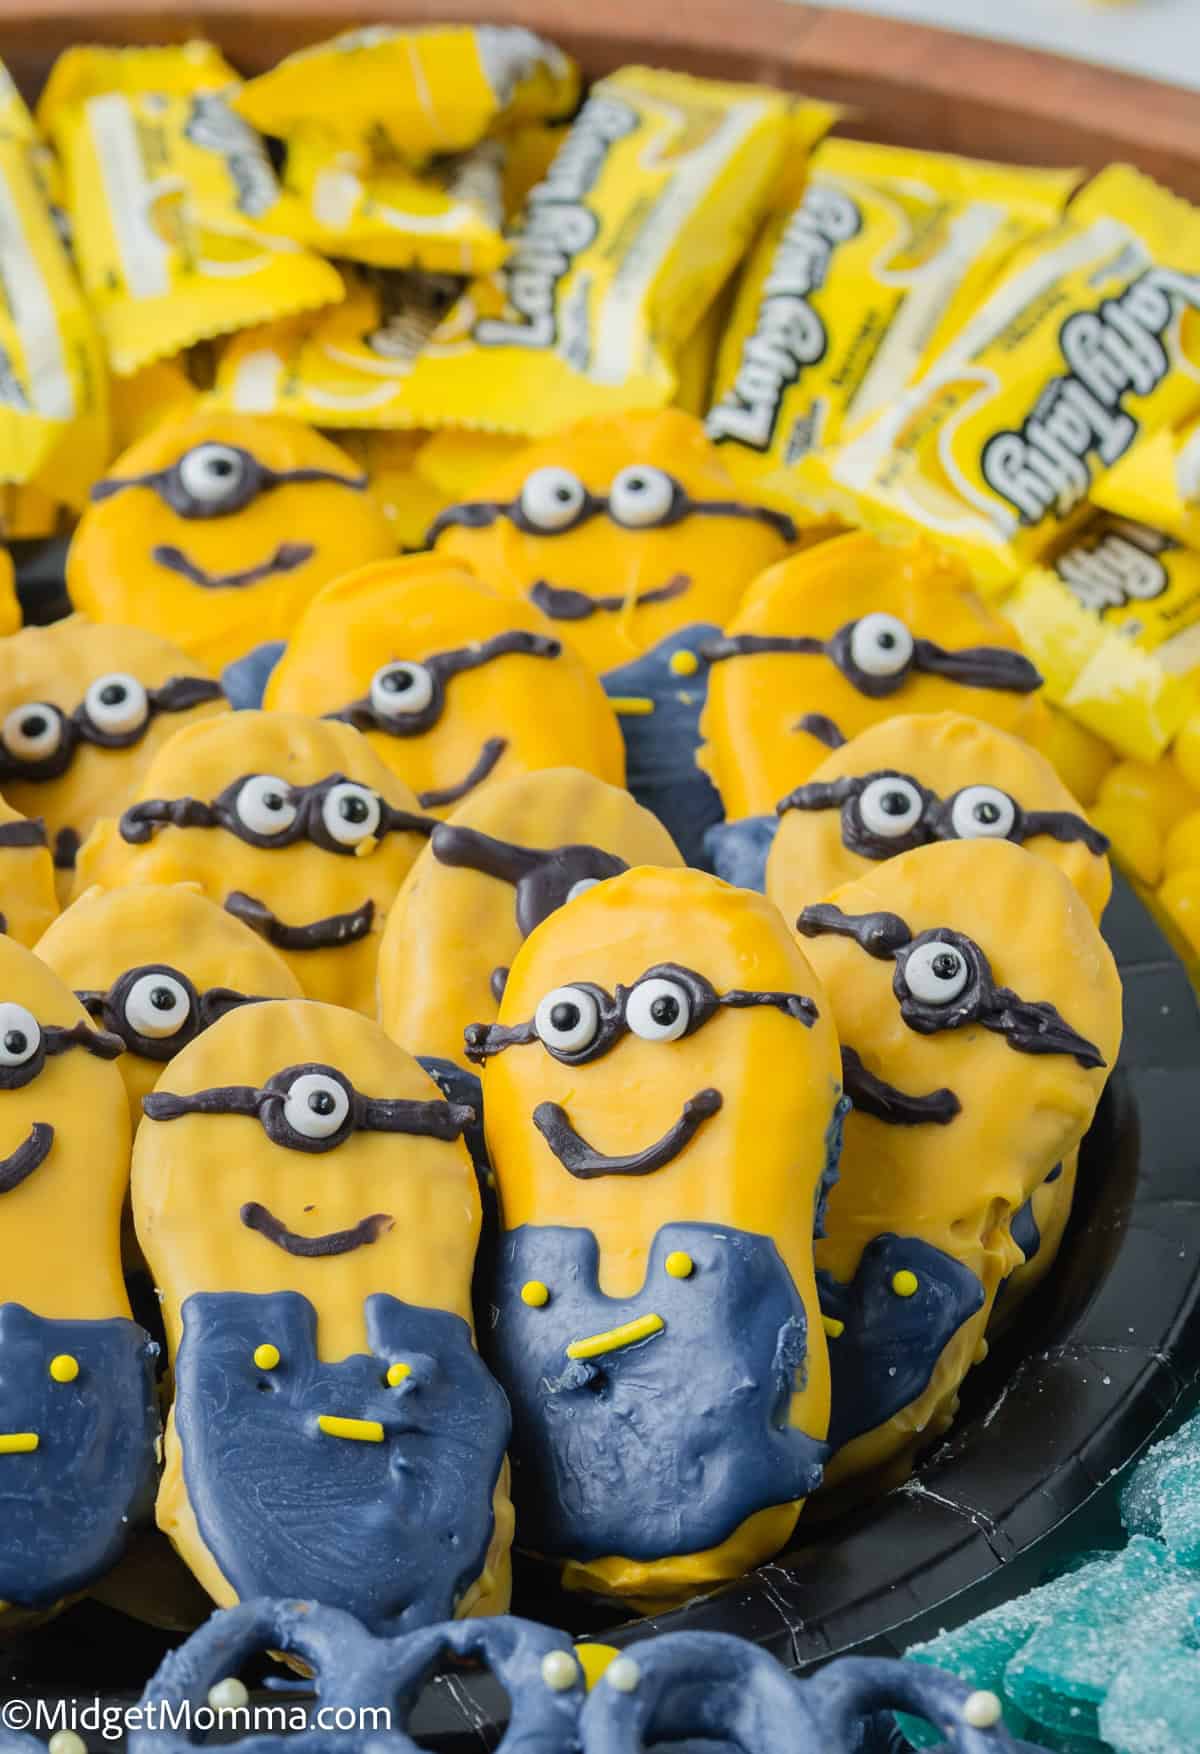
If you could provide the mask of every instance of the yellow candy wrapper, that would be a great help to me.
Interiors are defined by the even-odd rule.
[[[0,134],[24,142],[35,142],[38,138],[33,118],[7,68],[0,64]]]
[[[1044,678],[1048,698],[1123,754],[1144,761],[1154,761],[1164,752],[1200,697],[1200,554],[1146,526],[1098,512],[1062,543],[1047,566],[1030,572],[1004,606]]]
[[[1200,415],[1175,428],[1154,433],[1138,441],[1120,461],[1097,480],[1091,494],[1094,504],[1115,514],[1149,524],[1187,545],[1200,549]]]
[[[438,489],[419,468],[420,454],[430,435],[417,429],[411,431],[352,429],[328,434],[359,463],[393,529],[398,549],[421,549],[429,527],[454,496]]]
[[[580,74],[569,56],[524,28],[508,26],[432,26],[423,28],[377,25],[348,32],[287,57],[272,70],[244,84],[234,101],[237,112],[261,132],[287,138],[298,128],[316,128],[342,141],[369,143],[376,156],[420,165],[439,155],[464,151],[498,128],[570,115],[578,100]]]
[[[236,85],[239,77],[212,42],[196,39],[178,45],[114,48],[84,44],[65,50],[55,61],[37,104],[37,123],[45,134],[52,136],[63,111],[97,96],[118,92],[130,95],[149,92],[185,96],[201,91],[221,91]]]
[[[956,338],[903,396],[826,459],[807,459],[794,470],[796,490],[835,510],[847,511],[879,529],[922,530],[966,557],[981,582],[1002,586],[1047,552],[1086,497],[1094,480],[1128,451],[1137,438],[1181,421],[1200,404],[1200,212],[1128,166],[1116,165],[1097,176],[1072,203],[1065,223],[1021,252]]]
[[[211,84],[217,72],[205,62],[194,74],[200,85],[184,90],[191,64],[182,48],[172,64],[169,51],[84,52],[98,56],[87,88],[82,64],[73,84],[89,89],[100,85],[110,67],[118,85],[75,100],[65,75],[60,84],[69,94],[41,106],[63,163],[67,205],[82,282],[95,310],[113,370],[126,376],[199,340],[339,299],[341,279],[330,265],[258,224],[279,200],[279,187],[262,143]],[[137,85],[139,52],[153,58],[144,75],[163,81],[152,90]],[[173,84],[168,82],[165,66],[174,66]]]
[[[734,313],[720,350],[714,400],[705,427],[736,474],[751,481],[829,444],[899,395],[925,358],[957,331],[1019,246],[1057,223],[1081,173],[1010,166],[848,140],[832,140],[817,148],[800,206],[768,219],[741,278]]]
[[[404,394],[413,425],[467,425],[540,436],[586,416],[666,405],[676,390],[676,352],[731,270],[763,212],[787,145],[788,99],[769,90],[628,67],[596,84],[543,181],[531,191],[514,237],[512,256],[497,276],[473,283],[421,356]]]

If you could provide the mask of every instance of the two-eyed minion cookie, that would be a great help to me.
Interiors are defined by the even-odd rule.
[[[295,629],[265,691],[265,708],[338,718],[363,732],[379,757],[415,792],[422,808],[446,815],[490,782],[544,767],[575,766],[619,786],[625,780],[624,750],[618,721],[601,685],[564,638],[549,636],[535,609],[496,596],[458,562],[435,554],[375,563],[332,583],[314,600]]]
[[[58,913],[55,872],[44,821],[24,817],[0,799],[0,931],[31,949]]]
[[[675,1600],[741,1572],[782,1548],[822,1471],[829,1406],[826,1348],[814,1283],[813,1218],[837,1155],[842,1107],[838,1047],[828,1004],[810,965],[770,902],[691,870],[641,867],[600,883],[549,916],[526,940],[512,964],[497,1022],[468,1030],[468,1052],[483,1065],[485,1125],[505,1225],[490,1299],[497,1316],[483,1343],[514,1409],[514,1491],[523,1545],[562,1564],[567,1584],[644,1602]]]
[[[180,1052],[147,1098],[134,1156],[133,1199],[139,1240],[160,1288],[175,1385],[157,1520],[205,1588],[223,1606],[271,1593],[316,1600],[351,1611],[374,1631],[396,1633],[461,1614],[499,1612],[507,1606],[512,1519],[504,1457],[510,1423],[504,1398],[474,1349],[470,1287],[482,1216],[475,1175],[462,1135],[473,1111],[443,1099],[433,1080],[372,1021],[338,1007],[285,1000],[233,1009]]]
[[[406,787],[378,758],[362,735],[346,724],[285,713],[242,712],[191,728],[169,741],[146,773],[138,796],[118,819],[101,823],[80,853],[78,887],[189,881],[278,949],[308,996],[374,1013],[376,959],[384,920],[404,877],[433,826]]]

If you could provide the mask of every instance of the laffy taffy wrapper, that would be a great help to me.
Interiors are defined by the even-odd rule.
[[[789,473],[798,494],[883,530],[922,531],[966,557],[980,580],[1002,587],[1052,548],[1102,472],[1120,459],[1137,439],[1185,418],[1200,402],[1200,212],[1128,166],[1112,165],[1072,202],[1063,225],[1027,247],[940,357],[903,396],[828,457],[806,459]]]
[[[1118,516],[1141,521],[1191,547],[1200,549],[1200,415],[1195,415],[1176,428],[1161,430],[1139,441],[1095,483],[1091,497],[1096,505]]]
[[[423,28],[377,25],[350,31],[289,56],[270,71],[246,83],[234,101],[239,114],[262,132],[286,137],[299,125],[317,127],[349,143],[370,142],[377,155],[420,165],[435,156],[469,149],[495,128],[570,115],[578,99],[579,73],[573,61],[555,46],[521,27],[440,25]]]
[[[996,164],[838,138],[818,148],[800,204],[767,219],[740,282],[733,317],[722,342],[707,429],[740,479],[754,480],[824,446],[895,398],[965,320],[1018,248],[1058,221],[1080,173]]]
[[[59,97],[41,108],[63,163],[66,201],[82,283],[93,305],[113,370],[126,376],[201,339],[340,299],[342,282],[330,264],[258,225],[279,200],[279,187],[261,140],[229,107],[214,70],[203,58],[194,69],[186,47],[153,51],[140,83],[135,51],[95,51],[96,66],[80,65],[73,81],[62,75]]]
[[[505,267],[495,277],[475,282],[449,314],[411,374],[404,398],[412,424],[476,426],[540,436],[585,416],[666,405],[676,390],[675,354],[737,260],[771,196],[790,137],[788,99],[767,90],[631,66],[597,83],[544,178],[530,193]]]

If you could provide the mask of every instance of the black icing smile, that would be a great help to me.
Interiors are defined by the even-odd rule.
[[[961,1112],[961,1102],[953,1091],[945,1087],[921,1096],[909,1095],[869,1071],[855,1050],[847,1046],[842,1048],[843,1087],[855,1110],[891,1125],[950,1124]]]
[[[458,675],[475,670],[511,654],[553,660],[563,653],[559,640],[515,628],[467,646],[428,655],[417,662],[394,657],[377,671],[368,694],[324,716],[350,724],[360,731],[381,731],[401,738],[425,734],[439,722],[447,706],[447,685]],[[463,789],[441,801],[453,802],[471,787],[464,781]],[[493,766],[506,745],[501,742],[490,762]],[[484,745],[485,753],[499,740],[493,739]],[[426,805],[430,794],[420,800]]]
[[[121,750],[135,746],[144,738],[153,719],[159,714],[186,712],[199,705],[224,698],[219,683],[209,678],[180,676],[144,691],[144,702],[127,729],[113,730],[96,721],[86,699],[68,715],[51,703],[35,701],[11,710],[5,723],[14,722],[15,731],[35,746],[44,741],[45,754],[22,754],[0,735],[0,781],[38,782],[56,780],[66,773],[82,743],[109,750]],[[103,704],[118,708],[133,686],[141,688],[133,679],[115,675],[97,680]],[[40,844],[30,840],[8,840],[5,844]],[[11,824],[14,829],[34,828],[34,824]],[[115,692],[114,700],[103,702],[103,694]]]
[[[515,886],[516,921],[523,938],[567,901],[572,890],[579,884],[591,884],[622,873],[628,868],[624,861],[598,847],[584,844],[561,846],[543,850],[497,839],[469,827],[443,823],[434,828],[430,843],[434,857],[445,866],[472,869]]]
[[[285,1252],[300,1258],[323,1258],[344,1255],[374,1242],[393,1228],[394,1218],[389,1214],[372,1214],[351,1228],[310,1237],[290,1230],[264,1206],[256,1202],[247,1202],[240,1209],[239,1217],[244,1226],[260,1234]]]
[[[668,602],[686,593],[692,584],[690,574],[676,573],[665,584],[631,596],[620,594],[593,596],[581,590],[554,586],[544,580],[538,580],[528,592],[529,601],[549,618],[571,622],[586,620],[598,613],[619,613],[627,608],[634,609]]]
[[[53,1144],[54,1130],[50,1123],[34,1122],[28,1135],[14,1151],[0,1161],[0,1195],[10,1192],[22,1183],[44,1162]]]
[[[541,1102],[533,1112],[534,1123],[561,1164],[574,1178],[588,1180],[610,1175],[639,1176],[652,1173],[667,1165],[684,1150],[707,1120],[720,1111],[723,1104],[722,1094],[714,1088],[706,1088],[687,1100],[678,1119],[656,1142],[633,1155],[608,1156],[596,1150],[575,1130],[563,1108],[554,1102]]]
[[[266,903],[241,891],[233,891],[225,898],[224,909],[257,932],[277,948],[295,951],[308,951],[344,947],[359,942],[370,933],[376,907],[370,897],[356,909],[299,925],[289,925],[280,920]]]
[[[488,778],[495,768],[508,746],[507,740],[500,737],[493,737],[486,740],[475,763],[462,780],[449,786],[425,791],[418,794],[418,801],[424,809],[440,808],[459,802]]]
[[[745,656],[770,654],[823,655],[833,662],[847,681],[862,695],[880,700],[898,692],[914,672],[938,676],[959,685],[1026,694],[1042,687],[1042,678],[1030,660],[1021,653],[1004,647],[975,647],[949,650],[927,639],[912,636],[899,622],[896,632],[884,629],[879,644],[890,638],[892,657],[882,650],[877,666],[867,671],[855,656],[855,635],[867,617],[845,624],[828,640],[810,636],[739,634],[704,642],[699,651],[710,664]]]
[[[151,551],[151,557],[156,563],[204,589],[238,589],[258,584],[270,578],[297,570],[314,557],[316,550],[311,544],[283,543],[278,546],[271,558],[245,569],[223,573],[211,573],[174,545],[156,545]]]

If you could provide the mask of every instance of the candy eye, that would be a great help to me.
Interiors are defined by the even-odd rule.
[[[175,465],[179,482],[189,498],[208,509],[235,498],[243,484],[245,465],[242,454],[232,447],[216,443],[206,443],[195,447],[184,454]]]
[[[850,656],[856,667],[868,677],[888,677],[898,675],[912,659],[914,648],[913,638],[907,627],[896,617],[883,612],[874,612],[863,617],[856,623],[850,637]]]
[[[393,662],[381,668],[372,679],[369,692],[371,705],[375,712],[383,718],[397,718],[422,712],[429,706],[434,696],[434,679],[432,673],[422,664],[405,662]]]
[[[45,760],[56,754],[61,746],[63,735],[61,714],[52,706],[41,702],[30,702],[12,709],[6,716],[0,729],[0,737],[7,752],[14,757],[31,762]]]
[[[168,1038],[177,1034],[186,1026],[191,1014],[191,1001],[187,990],[178,979],[163,972],[153,972],[142,976],[131,986],[124,1007],[125,1019],[132,1031],[144,1037],[156,1040]]]
[[[327,832],[334,841],[343,846],[355,846],[378,832],[382,814],[380,802],[377,796],[366,787],[347,782],[333,786],[326,796],[322,805],[322,821]]]
[[[41,1030],[35,1018],[26,1008],[14,1002],[0,1002],[0,1068],[16,1068],[27,1064],[36,1054],[41,1043]]]
[[[971,972],[966,957],[958,947],[944,940],[933,939],[917,946],[909,955],[904,965],[904,980],[913,998],[921,1002],[938,1006],[949,1004],[960,996],[968,984]]]
[[[84,697],[84,708],[88,718],[97,729],[116,734],[128,733],[142,726],[149,718],[149,703],[146,690],[135,677],[123,673],[114,673],[97,678],[89,687]]]
[[[958,838],[1007,837],[1012,831],[1016,818],[1016,808],[1012,799],[1000,789],[984,785],[975,785],[963,789],[954,800],[951,813],[951,825]]]
[[[241,786],[236,799],[236,813],[243,826],[257,835],[272,836],[284,833],[294,822],[297,814],[295,805],[290,801],[288,784],[277,777],[269,775],[254,775]]]
[[[617,523],[634,528],[646,527],[663,522],[670,514],[676,499],[676,485],[670,476],[656,468],[634,465],[621,470],[612,482],[608,497],[609,513]]]
[[[349,1098],[345,1089],[334,1077],[319,1073],[306,1073],[296,1078],[287,1091],[284,1106],[284,1119],[295,1132],[306,1138],[326,1140],[342,1128],[349,1113]]]
[[[638,983],[629,995],[626,1007],[626,1020],[632,1032],[644,1040],[659,1042],[673,1042],[685,1033],[691,1018],[691,997],[680,983],[661,977],[653,977]]]
[[[580,879],[571,885],[566,894],[565,901],[570,902],[597,885],[602,880],[597,877],[586,877]]]
[[[580,987],[564,986],[553,990],[542,999],[535,1012],[534,1027],[537,1035],[546,1047],[568,1054],[582,1051],[594,1041],[599,1029],[599,1007],[593,994]]]
[[[864,788],[859,799],[859,814],[864,828],[871,834],[885,838],[899,838],[910,832],[921,819],[925,803],[919,791],[910,781],[899,776],[888,775],[874,779]]]
[[[525,520],[536,530],[550,532],[562,530],[575,521],[586,503],[586,491],[581,481],[568,470],[553,465],[535,470],[526,480],[521,490],[519,505]]]

